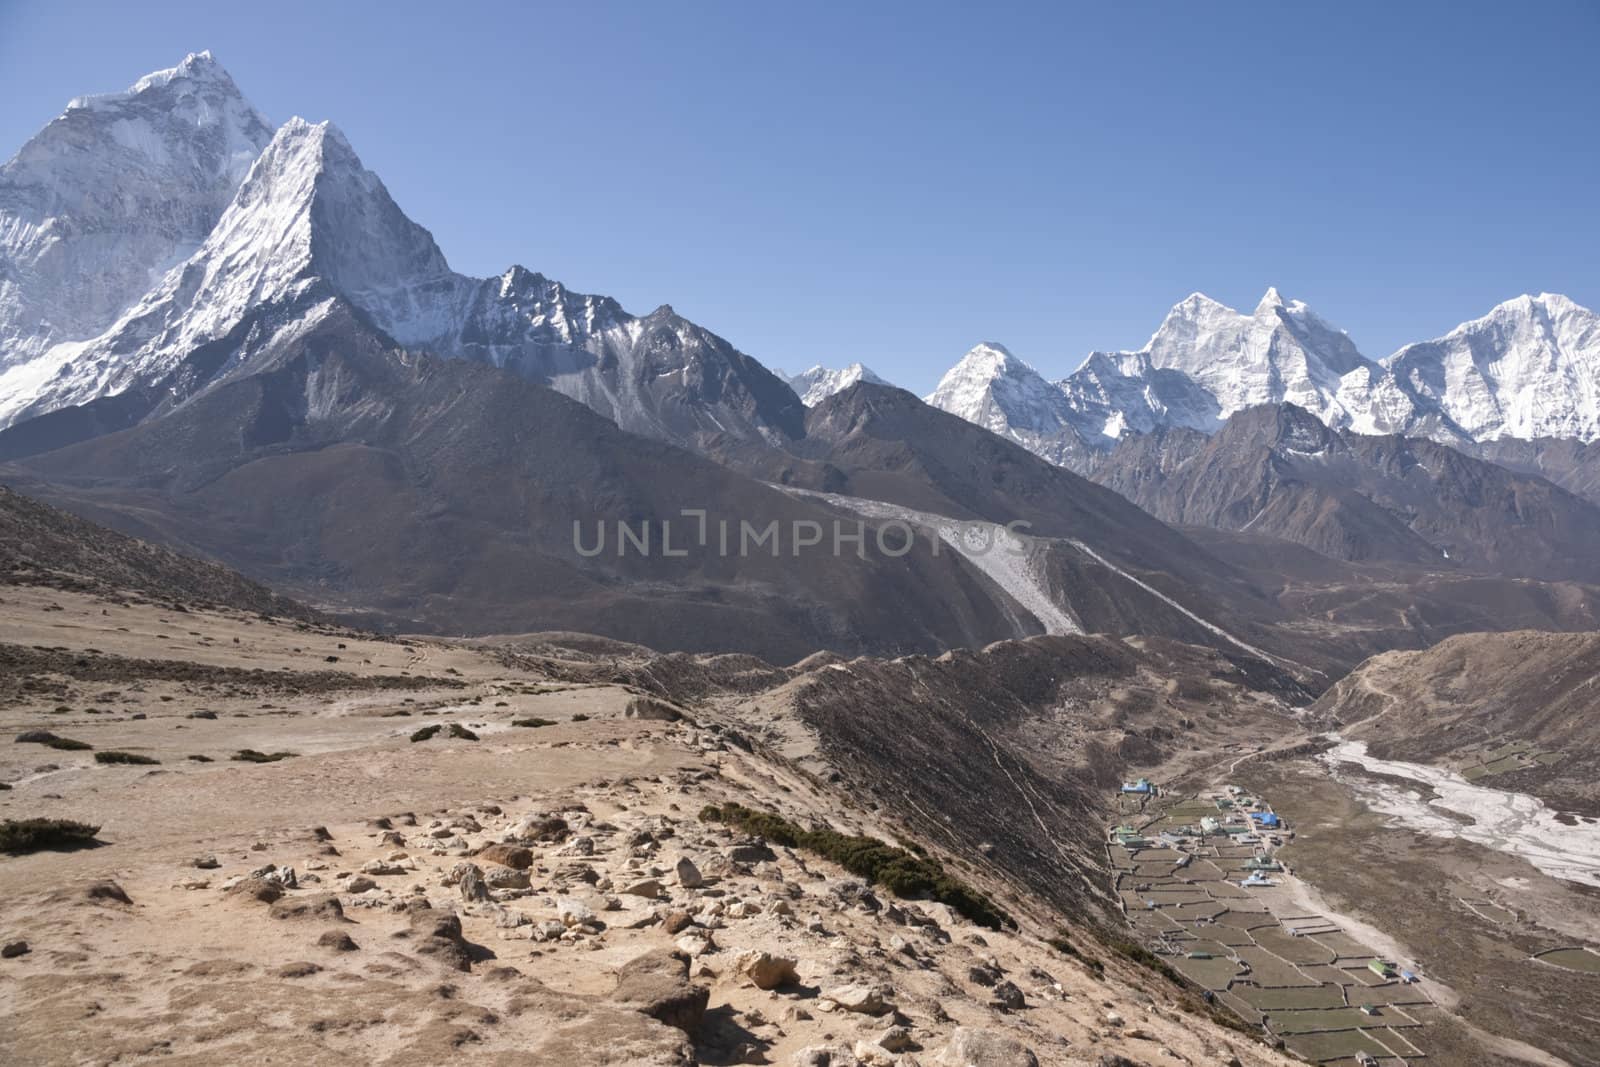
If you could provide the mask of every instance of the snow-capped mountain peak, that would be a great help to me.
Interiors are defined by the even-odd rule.
[[[157,144],[141,134],[135,146],[152,156],[196,157],[193,140],[219,146],[204,157],[206,174],[225,173],[214,207],[193,221],[193,244],[175,242],[140,267],[139,287],[98,330],[81,330],[67,343],[44,337],[26,306],[14,317],[18,357],[0,366],[0,425],[137,389],[122,411],[146,402],[172,405],[224,378],[249,372],[343,301],[399,345],[494,364],[560,390],[629,429],[688,445],[700,434],[787,438],[803,432],[803,410],[792,393],[761,365],[663,305],[647,317],[630,316],[611,298],[574,293],[544,276],[516,267],[488,280],[456,274],[427,230],[407,217],[336,126],[292,118],[272,133],[256,118],[246,166],[238,169],[215,120],[246,107],[224,71],[207,54],[195,54],[174,68],[148,76],[124,93],[82,99],[55,126],[86,130],[82,156],[116,155],[130,107],[168,139]],[[66,153],[25,152],[20,159],[40,158],[36,187],[57,189],[79,169]],[[121,174],[99,167],[86,174],[81,201],[115,201],[123,194]],[[154,173],[151,199],[180,194],[193,163],[182,174]],[[9,253],[0,262],[0,279],[27,278]],[[0,300],[9,314],[21,304]]]
[[[1265,312],[1270,312],[1272,309],[1285,306],[1285,302],[1276,286],[1270,286],[1256,306],[1255,315],[1259,316]]]
[[[77,98],[0,168],[0,371],[27,362],[56,344],[93,338],[132,306],[171,268],[196,250],[223,213],[256,158],[272,137],[272,130],[210,53],[195,53],[173,68],[148,75],[124,91]]]
[[[1095,448],[1108,448],[1124,436],[1174,426],[1213,433],[1234,414],[1257,406],[1291,404],[1310,412],[1325,426],[1368,434],[1403,433],[1455,444],[1506,437],[1600,439],[1600,316],[1560,294],[1523,295],[1433,341],[1410,345],[1380,363],[1363,355],[1345,332],[1327,323],[1302,301],[1289,299],[1270,286],[1250,314],[1243,313],[1196,291],[1177,303],[1141,350],[1091,353],[1078,370],[1056,385],[1066,401],[1057,417]],[[1001,433],[1019,424],[992,384],[1018,376],[1005,350],[982,345],[948,375],[930,401]]]
[[[933,393],[926,399],[928,403],[1002,434],[1014,429],[1046,433],[1058,430],[1064,423],[1065,403],[1060,391],[1048,383],[1036,370],[998,343],[982,342],[970,349],[942,378]]]
[[[1084,446],[1072,424],[1073,411],[1063,391],[1002,345],[986,341],[973,347],[946,373],[925,402],[1020,443],[1053,462],[1068,464],[1081,454]]]
[[[1465,435],[1476,441],[1515,438],[1565,437],[1586,441],[1600,440],[1600,315],[1559,294],[1523,295],[1500,304],[1483,317],[1464,323],[1437,340],[1408,345],[1383,361],[1401,388],[1438,410]]]
[[[777,371],[778,375],[786,381],[807,407],[814,407],[830,396],[843,391],[861,381],[883,385],[890,384],[861,362],[853,362],[841,369],[834,369],[818,364],[798,375],[789,375],[782,371]]]
[[[1122,422],[1131,430],[1152,419],[1211,432],[1236,411],[1261,404],[1296,403],[1334,424],[1348,424],[1366,404],[1372,378],[1382,372],[1359,352],[1346,334],[1328,325],[1301,301],[1286,301],[1276,287],[1270,287],[1248,315],[1197,292],[1174,306],[1144,349],[1136,353],[1112,353],[1112,361],[1129,380],[1117,383],[1116,392],[1141,401],[1139,413],[1127,412]],[[1104,387],[1105,360],[1094,354],[1066,384],[1067,392],[1094,397],[1099,405],[1121,406]],[[1151,396],[1173,398],[1175,382],[1158,387],[1152,379],[1155,371],[1177,371],[1193,385],[1179,406],[1149,404]]]

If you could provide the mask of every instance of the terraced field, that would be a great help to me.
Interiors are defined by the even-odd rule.
[[[1391,1065],[1425,1056],[1430,1019],[1438,1018],[1434,1002],[1421,984],[1403,981],[1394,970],[1381,977],[1369,967],[1381,955],[1333,918],[1309,913],[1296,901],[1294,874],[1274,857],[1279,844],[1294,837],[1285,825],[1272,830],[1255,826],[1250,813],[1270,811],[1258,798],[1222,794],[1175,799],[1155,798],[1133,803],[1121,797],[1122,823],[1108,834],[1108,857],[1123,910],[1139,941],[1218,1003],[1283,1040],[1290,1051],[1316,1064],[1352,1065],[1363,1052]],[[1261,883],[1244,886],[1254,871]]]
[[[1520,770],[1552,765],[1561,759],[1561,753],[1542,749],[1525,740],[1518,740],[1484,747],[1480,750],[1469,753],[1458,768],[1463,777],[1471,781]]]

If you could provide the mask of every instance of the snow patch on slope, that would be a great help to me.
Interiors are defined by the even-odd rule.
[[[1047,634],[1081,634],[1085,631],[1066,604],[1050,591],[1040,564],[1042,550],[1036,539],[1007,530],[1004,526],[980,521],[963,521],[882,502],[774,485],[793,495],[817,498],[871,520],[902,522],[914,529],[933,532],[1034,616]]]
[[[1225,630],[1203,618],[1145,582],[1112,563],[1081,541],[1070,539],[1068,543],[1093,560],[1172,607],[1208,631],[1258,658],[1284,666],[1300,666],[1289,663],[1239,639]]]

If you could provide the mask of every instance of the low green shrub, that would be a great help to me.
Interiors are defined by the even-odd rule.
[[[1063,931],[1054,937],[1047,939],[1047,943],[1058,952],[1080,961],[1097,976],[1104,973],[1104,963],[1096,957],[1085,955],[1071,942]]]
[[[438,734],[443,728],[442,724],[431,724],[417,730],[410,735],[410,741],[414,743],[426,741]]]
[[[1106,942],[1112,951],[1161,975],[1176,985],[1184,985],[1185,981],[1179,973],[1161,957],[1138,943],[1121,937],[1107,937]]]
[[[94,756],[96,762],[103,764],[138,765],[155,765],[161,763],[158,759],[143,755],[113,750],[97,751]]]
[[[927,898],[947,905],[973,922],[991,929],[1017,926],[1014,920],[988,897],[947,873],[938,861],[870,837],[843,834],[830,829],[805,829],[774,813],[758,811],[731,803],[706,807],[700,814],[701,821],[729,824],[777,844],[812,852],[839,864],[852,873],[903,898]]]
[[[458,723],[451,723],[449,726],[449,733],[451,737],[473,741],[479,740],[477,733]]]
[[[245,749],[237,751],[231,758],[234,761],[258,763],[268,763],[295,757],[299,754],[288,751],[282,751],[271,753],[265,753],[251,749]]]
[[[94,747],[88,743],[73,739],[61,737],[56,737],[49,741],[45,742],[46,746],[53,749],[69,751],[83,751],[90,750]]]
[[[538,717],[528,717],[513,720],[512,725],[518,727],[537,728],[555,725],[556,721]]]
[[[24,853],[50,848],[80,846],[91,842],[100,827],[76,821],[48,818],[30,818],[19,820],[7,819],[0,823],[0,852],[13,853]]]
[[[15,742],[19,744],[37,744],[53,746],[66,739],[61,738],[50,731],[38,729],[24,731],[16,736]]]

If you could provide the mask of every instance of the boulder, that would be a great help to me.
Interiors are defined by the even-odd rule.
[[[947,1067],[1038,1067],[1038,1061],[1034,1053],[1014,1037],[1000,1032],[961,1026],[953,1031],[947,1046],[940,1055],[939,1062]]]
[[[710,930],[700,929],[693,929],[675,941],[678,951],[691,958],[695,958],[715,950],[716,945]]]
[[[610,999],[617,1005],[633,1009],[694,1036],[704,1017],[709,998],[709,989],[694,984],[689,980],[688,961],[680,955],[663,949],[658,949],[644,954],[624,964],[617,972],[617,984]]]
[[[522,842],[526,843],[557,842],[565,840],[571,832],[568,822],[560,816],[543,814],[532,814],[523,818],[510,833],[510,843]]]
[[[854,983],[832,989],[822,994],[823,998],[848,1011],[872,1015],[881,1015],[891,1007],[888,992],[884,987],[862,983]]]
[[[673,870],[681,887],[688,889],[699,888],[704,884],[704,876],[694,862],[688,856],[679,857]]]
[[[910,1028],[905,1026],[897,1025],[887,1028],[876,1040],[877,1045],[892,1053],[898,1053],[910,1050],[915,1045]]]
[[[658,880],[651,878],[634,882],[623,887],[620,891],[625,894],[653,899],[659,897],[662,892],[662,885]]]
[[[901,1062],[900,1058],[879,1045],[872,1042],[858,1040],[854,1046],[853,1051],[856,1061],[864,1067],[893,1067]]]
[[[454,969],[465,972],[471,969],[471,948],[464,939],[459,917],[452,912],[446,912],[424,907],[412,912],[409,919],[409,935],[415,939],[415,951],[420,955],[434,957]]]
[[[490,891],[481,869],[474,864],[466,864],[466,870],[461,872],[458,881],[458,890],[463,900],[469,902],[482,902],[490,899]]]
[[[470,871],[477,870],[481,874],[481,868],[469,861],[461,861],[448,870],[440,882],[446,887],[458,885],[463,875]]]
[[[410,873],[408,869],[401,864],[380,859],[374,859],[363,865],[361,869],[362,873],[374,876],[398,876]]]
[[[348,880],[344,886],[344,891],[353,894],[359,894],[378,888],[378,883],[371,878],[364,875],[356,875]]]
[[[584,902],[572,897],[562,897],[557,900],[557,916],[564,926],[571,927],[586,924],[592,924],[596,922],[596,916],[593,910]]]
[[[225,889],[229,895],[270,904],[280,899],[284,893],[283,887],[277,882],[251,875],[243,878]]]
[[[344,918],[343,908],[337,896],[332,894],[317,894],[305,896],[280,899],[272,903],[268,913],[271,918],[285,920],[301,920],[310,919],[339,921]]]
[[[774,955],[763,950],[752,950],[740,954],[734,961],[734,971],[750,980],[758,989],[771,990],[783,985],[798,983],[797,960],[791,957]]]
[[[532,867],[534,860],[533,852],[525,846],[505,843],[495,843],[485,846],[476,853],[477,858],[487,864],[496,864],[518,870],[527,870]]]
[[[293,889],[298,888],[298,878],[293,867],[268,864],[249,872],[249,876],[275,882],[285,889]]]
[[[682,711],[670,704],[654,698],[643,696],[634,696],[627,704],[624,713],[625,717],[640,720],[676,722],[684,717]]]
[[[968,979],[978,985],[991,988],[995,987],[1004,974],[994,963],[983,963],[969,967]]]
[[[317,944],[321,947],[340,952],[348,952],[357,951],[359,947],[347,933],[337,930],[330,930],[323,933],[319,938]]]
[[[1009,1010],[1020,1010],[1026,1007],[1026,998],[1021,989],[1009,980],[1003,980],[996,984],[993,990],[997,1003]]]
[[[524,889],[530,887],[531,882],[528,870],[499,865],[491,865],[482,872],[482,879],[490,889]]]

